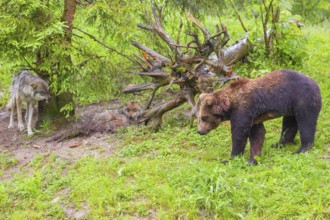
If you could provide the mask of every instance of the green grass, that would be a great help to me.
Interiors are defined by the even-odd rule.
[[[168,119],[163,130],[157,133],[146,127],[131,127],[120,131],[115,135],[119,143],[112,156],[100,158],[87,156],[72,164],[68,164],[54,155],[39,155],[26,167],[21,167],[11,180],[0,182],[0,219],[62,219],[67,218],[61,206],[73,207],[77,210],[88,210],[85,219],[129,219],[133,218],[182,219],[204,218],[209,219],[330,219],[330,138],[330,112],[328,108],[330,101],[330,88],[329,84],[330,68],[330,54],[329,29],[308,28],[309,36],[308,50],[309,55],[304,62],[303,66],[298,69],[315,79],[320,84],[323,100],[323,108],[320,115],[314,148],[307,153],[298,155],[292,153],[299,148],[299,137],[296,143],[281,149],[274,149],[269,146],[278,141],[281,128],[280,118],[266,123],[266,139],[261,157],[257,166],[248,165],[247,160],[249,156],[248,149],[244,156],[230,161],[226,164],[220,163],[230,157],[231,141],[229,123],[225,123],[207,136],[201,136],[196,133],[196,128],[191,129],[183,125],[182,121]],[[0,153],[0,176],[9,166],[17,166],[17,161],[9,155]]]
[[[134,140],[136,144],[128,146],[121,151],[116,160],[107,160],[102,161],[90,157],[86,164],[74,168],[77,178],[74,187],[79,193],[75,194],[73,200],[78,199],[78,203],[89,200],[92,207],[101,204],[106,204],[107,208],[101,207],[102,211],[107,210],[101,216],[139,215],[146,216],[153,210],[159,218],[176,218],[183,217],[192,218],[201,217],[224,218],[259,218],[279,219],[296,216],[312,218],[316,217],[325,218],[328,211],[325,205],[330,201],[329,193],[328,183],[330,179],[327,161],[319,159],[319,153],[323,151],[317,148],[308,154],[300,155],[291,154],[293,149],[274,150],[270,148],[266,148],[258,166],[251,166],[246,163],[246,158],[238,158],[224,165],[219,162],[223,159],[229,157],[228,141],[219,141],[226,135],[225,129],[219,129],[211,137],[199,138],[194,130],[173,128],[168,128],[161,134],[143,134],[148,140],[139,142],[139,135]],[[93,179],[88,186],[81,184],[85,178]],[[104,182],[105,189],[94,183]],[[266,142],[266,146],[270,145],[272,139]],[[169,141],[169,137],[176,137]],[[96,196],[95,200],[90,198]],[[96,170],[91,171],[90,167]]]
[[[31,165],[35,167],[32,176],[17,175],[13,181],[0,183],[0,208],[2,216],[25,219],[64,218],[64,214],[60,207],[60,203],[73,204],[78,209],[88,205],[90,212],[87,218],[116,218],[153,216],[162,219],[203,217],[208,218],[280,219],[287,218],[312,218],[327,219],[329,215],[330,192],[329,187],[330,177],[328,160],[324,157],[326,153],[324,145],[318,142],[313,150],[305,154],[297,155],[292,153],[298,146],[293,145],[283,149],[273,149],[268,146],[279,138],[271,132],[267,137],[264,150],[258,166],[252,166],[246,163],[247,156],[234,159],[225,165],[219,162],[229,157],[228,134],[226,125],[207,136],[199,137],[193,129],[172,127],[167,126],[164,131],[156,134],[146,129],[131,128],[125,132],[130,138],[124,141],[124,147],[119,149],[114,156],[106,158],[85,157],[75,164],[68,166],[53,156],[37,158]],[[268,125],[269,129],[279,130],[275,125]],[[52,203],[57,196],[61,198],[59,203]],[[62,191],[66,191],[66,195],[61,197]]]

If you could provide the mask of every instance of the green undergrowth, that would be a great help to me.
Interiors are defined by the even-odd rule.
[[[298,155],[293,153],[299,146],[295,144],[281,149],[274,149],[269,146],[277,141],[280,130],[280,120],[275,120],[265,126],[268,132],[263,154],[259,159],[259,165],[255,166],[247,164],[248,154],[224,164],[220,162],[230,157],[230,136],[227,124],[206,136],[199,136],[194,129],[167,126],[162,132],[154,133],[149,128],[132,128],[121,131],[117,136],[125,135],[126,137],[116,149],[115,155],[104,158],[97,158],[93,156],[86,156],[74,164],[68,165],[53,155],[38,157],[28,165],[33,171],[29,175],[17,174],[12,181],[5,181],[0,184],[0,210],[4,219],[29,219],[66,218],[61,206],[69,206],[79,210],[89,208],[85,219],[129,219],[135,217],[148,217],[160,219],[186,218],[237,219],[278,219],[295,218],[326,219],[330,217],[329,203],[330,199],[329,151],[325,146],[327,140],[321,136],[322,128],[317,135],[318,141],[310,152]]]
[[[113,155],[100,157],[86,156],[73,163],[60,160],[56,155],[38,155],[31,163],[23,167],[11,155],[0,153],[0,201],[0,219],[68,219],[73,217],[64,212],[66,206],[76,211],[85,210],[84,219],[197,219],[330,219],[330,213],[330,112],[328,108],[330,101],[330,88],[329,84],[330,68],[330,41],[324,36],[330,36],[330,31],[326,28],[309,28],[308,56],[298,69],[315,79],[320,84],[323,100],[323,105],[318,124],[315,145],[309,152],[297,155],[293,153],[299,148],[299,137],[296,138],[296,143],[279,149],[274,149],[270,146],[278,141],[281,128],[281,119],[265,122],[267,132],[264,147],[257,166],[249,165],[247,161],[249,156],[249,145],[244,156],[233,159],[225,164],[221,162],[230,158],[231,142],[230,126],[228,121],[206,136],[201,136],[196,133],[196,121],[194,128],[189,128],[187,121],[168,115],[164,129],[155,134],[150,127],[130,127],[119,131],[113,136],[109,136],[109,144],[115,139],[118,145],[114,146]],[[4,172],[14,166],[17,171],[9,178],[4,178]]]

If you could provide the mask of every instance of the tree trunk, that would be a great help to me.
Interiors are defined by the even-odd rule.
[[[76,8],[76,0],[64,0],[64,12],[61,20],[65,22],[67,27],[66,26],[65,40],[69,45],[70,46],[71,46],[71,42],[73,26],[73,22]]]
[[[64,11],[62,19],[65,22],[67,26],[64,39],[63,38],[63,43],[65,43],[69,49],[72,45],[71,44],[72,39],[73,25],[73,23],[76,9],[76,5],[77,1],[75,0],[64,0]],[[57,105],[59,109],[59,110],[64,106],[68,104],[73,102],[73,94],[68,92],[66,92],[57,96],[58,100],[57,101]],[[69,54],[66,58],[67,64],[66,66],[72,66],[72,62],[71,57]],[[70,116],[74,116],[74,108],[73,110],[69,112]],[[64,71],[70,73],[69,69],[65,68]]]
[[[37,126],[39,126],[41,121],[46,121],[51,119],[64,117],[65,115],[60,111],[62,107],[73,102],[73,93],[65,92],[58,95],[54,95],[50,103],[46,103],[40,102],[38,109],[39,110]],[[63,12],[62,21],[66,23],[66,29],[65,34],[62,40],[62,44],[65,48],[70,49],[72,40],[72,36],[73,24],[76,8],[76,0],[64,0],[64,10]],[[70,71],[67,67],[72,65],[71,55],[68,55],[65,59],[66,62],[63,68],[62,72],[70,73]],[[41,62],[42,59],[47,59],[47,57],[41,58],[39,52],[37,55],[37,64]],[[45,80],[49,82],[49,74],[42,74],[41,77],[45,79]],[[74,110],[69,112],[70,117],[74,115]],[[61,81],[56,83],[61,84]],[[56,66],[62,66],[61,64]],[[60,70],[57,71],[60,72]]]

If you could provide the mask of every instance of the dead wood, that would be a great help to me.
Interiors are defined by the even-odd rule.
[[[162,127],[162,118],[165,113],[175,108],[176,108],[186,102],[187,99],[186,98],[183,94],[181,94],[169,101],[155,106],[151,109],[145,110],[143,114],[142,115],[140,122],[144,122],[147,124],[151,121],[153,124],[154,129],[157,130]]]
[[[176,40],[167,33],[162,24],[162,16],[163,8],[153,6],[151,10],[151,15],[147,14],[148,20],[148,24],[138,24],[137,26],[144,30],[152,32],[162,39],[171,50],[173,55],[169,58],[135,41],[131,41],[133,46],[137,48],[141,51],[142,57],[135,55],[138,65],[142,68],[141,72],[133,73],[142,76],[149,77],[153,81],[135,85],[128,85],[123,91],[123,93],[138,93],[146,90],[150,91],[150,97],[144,109],[140,122],[152,122],[156,131],[162,126],[162,116],[167,112],[187,102],[192,109],[191,114],[191,118],[194,114],[195,100],[195,96],[202,92],[212,92],[215,86],[238,76],[232,73],[232,65],[236,63],[246,56],[252,50],[252,45],[248,39],[243,39],[237,42],[233,45],[225,48],[230,39],[227,28],[224,24],[216,25],[216,32],[212,33],[190,14],[185,15],[202,33],[203,37],[201,40],[198,33],[191,31],[187,31],[184,33],[192,38],[189,42],[185,43],[180,42],[183,26],[181,21],[180,21]],[[158,104],[153,103],[156,92],[159,88],[166,86],[171,89],[174,84],[178,85],[174,90],[177,94],[175,98],[169,101]]]

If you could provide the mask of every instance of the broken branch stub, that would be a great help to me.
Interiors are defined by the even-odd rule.
[[[149,100],[146,105],[145,109],[141,116],[140,121],[146,123],[153,122],[156,131],[162,124],[162,116],[167,112],[178,107],[187,101],[193,110],[195,106],[195,96],[202,92],[209,92],[213,91],[214,86],[236,76],[231,73],[232,65],[240,60],[248,54],[252,47],[250,42],[246,39],[241,40],[231,46],[224,48],[230,38],[226,26],[221,23],[221,30],[216,24],[216,33],[212,34],[196,18],[189,14],[186,15],[192,23],[197,26],[203,35],[203,40],[199,39],[199,34],[191,31],[186,31],[186,35],[192,37],[192,41],[185,43],[181,42],[182,21],[180,21],[178,35],[175,41],[165,30],[162,24],[162,6],[157,9],[154,5],[151,10],[153,16],[149,16],[148,24],[138,24],[138,27],[144,30],[152,31],[166,43],[173,53],[172,60],[169,58],[135,41],[131,41],[133,45],[141,51],[143,58],[136,56],[138,60],[137,62],[142,69],[142,71],[134,74],[150,77],[151,82],[135,85],[129,85],[122,91],[125,93],[135,93],[148,90],[151,91]],[[177,93],[176,97],[170,101],[157,104],[154,104],[154,97],[158,89],[165,86],[171,88]],[[140,66],[145,61],[146,67]],[[178,84],[174,89],[173,84]]]

